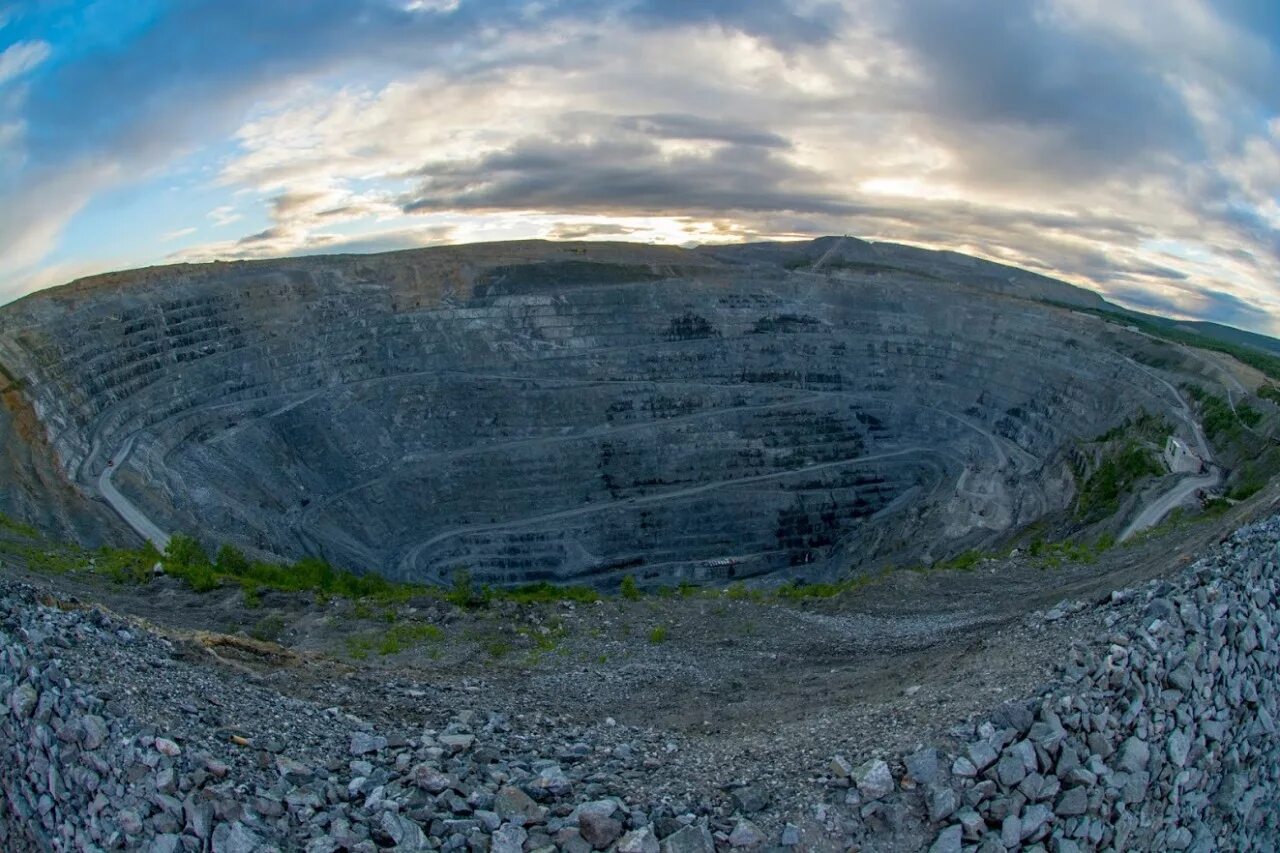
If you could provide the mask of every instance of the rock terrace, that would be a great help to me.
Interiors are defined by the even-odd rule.
[[[1181,351],[1059,305],[1100,306],[1097,296],[1039,276],[963,257],[835,238],[808,243],[683,250],[619,244],[499,244],[381,255],[165,268],[107,276],[30,297],[0,312],[0,362],[31,402],[24,457],[0,461],[16,488],[7,501],[83,538],[117,539],[123,524],[94,495],[107,499],[133,529],[159,542],[174,531],[281,556],[320,555],[336,564],[407,580],[447,583],[461,565],[479,582],[578,581],[609,587],[628,573],[645,585],[833,574],[944,557],[989,543],[1069,506],[1073,448],[1144,410],[1164,416],[1191,447],[1198,437],[1174,384],[1200,367]],[[0,413],[0,431],[16,432],[20,411]]]

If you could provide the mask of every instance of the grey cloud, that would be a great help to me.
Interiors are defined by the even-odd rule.
[[[687,155],[664,157],[657,145],[644,139],[590,140],[526,139],[509,149],[471,161],[428,164],[418,171],[425,180],[402,204],[406,212],[449,210],[549,210],[568,213],[658,213],[706,211],[817,211],[836,214],[855,212],[859,207],[818,188],[820,177],[756,146],[731,145],[701,156]]]
[[[305,210],[316,202],[326,198],[328,194],[323,192],[289,191],[272,198],[270,204],[272,216],[278,219],[283,219],[301,211]]]
[[[792,143],[783,136],[745,123],[686,114],[625,115],[614,119],[617,126],[658,138],[685,140],[714,141],[750,146],[758,146],[770,148],[789,148]]]
[[[930,81],[918,106],[931,118],[945,117],[958,131],[966,126],[988,129],[987,140],[999,147],[1001,126],[1033,130],[1041,135],[1039,152],[1054,173],[1096,174],[1113,171],[1162,151],[1192,158],[1200,154],[1195,126],[1170,82],[1155,69],[1137,59],[1131,46],[1057,29],[1049,23],[1042,4],[1020,0],[993,0],[979,4],[952,0],[917,0],[908,4],[894,4],[888,27],[891,38],[912,52]]]
[[[580,240],[594,237],[611,236],[620,237],[636,233],[641,229],[615,224],[590,224],[560,223],[555,226],[549,235],[550,239],[559,240]]]
[[[1137,310],[1147,310],[1166,315],[1187,316],[1269,334],[1275,332],[1275,318],[1269,311],[1228,292],[1203,287],[1191,288],[1176,288],[1172,292],[1134,285],[1124,285],[1107,287],[1107,296]]]

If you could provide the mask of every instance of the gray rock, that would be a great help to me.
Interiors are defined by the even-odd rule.
[[[9,697],[9,706],[12,714],[21,720],[31,717],[38,702],[39,697],[35,688],[28,684],[22,684],[13,690]]]
[[[116,815],[116,821],[120,828],[126,835],[133,836],[137,836],[142,833],[144,826],[142,821],[137,811],[133,809],[121,809]]]
[[[1006,750],[1001,756],[996,768],[997,777],[1001,785],[1008,789],[1016,786],[1026,777],[1026,769],[1021,757],[1008,750]]]
[[[998,757],[996,750],[986,740],[971,743],[967,752],[967,757],[974,767],[980,772],[995,763]]]
[[[261,843],[261,838],[239,821],[229,824],[221,824],[214,830],[212,838],[212,847],[213,853],[254,853]]]
[[[493,810],[506,822],[516,817],[523,819],[531,818],[538,813],[540,807],[525,792],[513,786],[505,786],[498,791],[495,797]]]
[[[904,760],[907,777],[918,785],[930,785],[936,780],[939,772],[939,754],[937,750],[927,746],[907,756]]]
[[[867,800],[877,800],[887,796],[895,790],[895,784],[889,767],[882,759],[872,759],[857,767],[851,777],[861,795]]]
[[[1167,742],[1167,751],[1169,759],[1176,767],[1181,768],[1186,765],[1191,747],[1191,740],[1183,730],[1176,730],[1169,735]]]
[[[660,849],[665,851],[665,841],[660,846],[653,829],[649,826],[644,826],[627,833],[619,840],[615,849],[615,853],[659,853]]]
[[[714,853],[716,848],[710,833],[704,825],[689,825],[662,839],[660,853]],[[636,851],[623,851],[619,845],[618,853],[639,853]]]
[[[1084,815],[1088,810],[1088,790],[1082,786],[1078,786],[1069,789],[1062,793],[1055,804],[1054,811],[1060,816],[1066,817]]]
[[[182,750],[176,742],[168,738],[158,737],[154,743],[155,749],[161,754],[168,757],[176,757],[181,755]]]
[[[929,849],[929,853],[961,853],[963,840],[961,826],[957,824],[942,829]]]
[[[181,839],[177,834],[169,833],[165,833],[156,836],[150,843],[146,849],[148,853],[178,853],[182,850]]]
[[[1135,735],[1127,739],[1122,746],[1119,762],[1120,767],[1132,773],[1146,770],[1150,755],[1148,743]]]
[[[454,753],[459,753],[471,748],[475,742],[475,737],[470,734],[450,734],[446,735],[442,735],[437,739],[445,748]]]
[[[87,750],[96,750],[103,746],[109,735],[109,729],[105,721],[101,717],[94,715],[88,715],[83,718],[80,734],[80,744]]]
[[[933,823],[938,823],[950,817],[959,807],[959,797],[950,786],[936,785],[929,788],[926,797],[927,812],[929,821]]]
[[[966,809],[957,813],[956,817],[962,830],[964,840],[977,841],[986,833],[986,824],[981,815],[971,809]]]
[[[1009,814],[1003,820],[1001,827],[1001,840],[1005,848],[1012,849],[1018,848],[1023,837],[1021,821],[1017,815]]]
[[[740,819],[735,826],[728,839],[730,846],[737,848],[755,848],[764,845],[767,839],[765,835],[752,823],[745,819]]]
[[[434,766],[424,763],[419,763],[413,767],[410,774],[414,785],[434,795],[438,795],[452,787],[453,781],[450,776],[441,772]]]
[[[1027,807],[1023,812],[1020,819],[1021,827],[1021,839],[1025,840],[1034,837],[1040,829],[1050,822],[1054,817],[1053,812],[1046,806],[1042,804],[1034,804]]]
[[[504,825],[492,834],[491,838],[490,853],[522,853],[524,845],[528,837],[528,833],[523,827],[509,823]]]
[[[603,850],[607,848],[622,835],[623,828],[622,824],[608,815],[597,811],[586,811],[579,815],[578,822],[579,832],[584,840],[596,850]]]
[[[350,755],[359,756],[379,752],[387,747],[387,739],[383,736],[357,731],[352,734],[350,744]]]
[[[752,814],[762,811],[769,805],[771,798],[767,790],[756,786],[746,786],[735,789],[730,795],[736,809],[743,814]]]
[[[557,764],[542,769],[531,784],[531,788],[553,798],[560,798],[568,795],[572,789],[572,784],[561,768]]]

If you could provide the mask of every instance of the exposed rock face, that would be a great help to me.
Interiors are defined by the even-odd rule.
[[[1122,352],[1117,342],[1134,336],[1083,314],[1024,298],[1097,306],[1097,297],[1060,283],[959,256],[827,240],[808,244],[690,251],[620,244],[499,244],[391,254],[166,268],[107,276],[36,295],[0,311],[0,362],[24,387],[65,475],[88,495],[118,493],[156,527],[290,556],[321,554],[335,563],[403,579],[445,581],[463,565],[480,581],[585,580],[609,584],[626,572],[648,582],[742,578],[786,570],[813,573],[883,560],[943,556],[1067,505],[1073,490],[1067,454],[1075,439],[1093,437],[1139,409],[1173,409],[1177,396]],[[105,529],[100,503],[80,513],[80,525]]]

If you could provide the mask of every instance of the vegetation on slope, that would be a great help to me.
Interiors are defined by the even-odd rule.
[[[1194,385],[1187,385],[1183,389],[1194,402],[1207,437],[1222,460],[1232,469],[1228,479],[1227,497],[1233,500],[1243,500],[1257,493],[1274,477],[1280,473],[1280,447],[1271,439],[1255,430],[1262,420],[1262,413],[1244,403],[1238,403],[1233,407],[1229,401]]]
[[[1156,452],[1173,432],[1169,424],[1163,417],[1143,412],[1095,438],[1091,445],[1100,449],[1100,457],[1092,471],[1087,473],[1084,466],[1077,466],[1075,473],[1079,488],[1074,513],[1077,520],[1089,524],[1103,520],[1117,511],[1123,496],[1131,492],[1143,478],[1163,475],[1164,471]]]
[[[1226,354],[1274,379],[1280,379],[1280,357],[1254,348],[1244,344],[1234,343],[1177,327],[1173,322],[1134,313],[1068,305],[1062,307],[1093,314],[1111,322],[1124,326],[1132,326],[1143,332],[1168,341]]]

